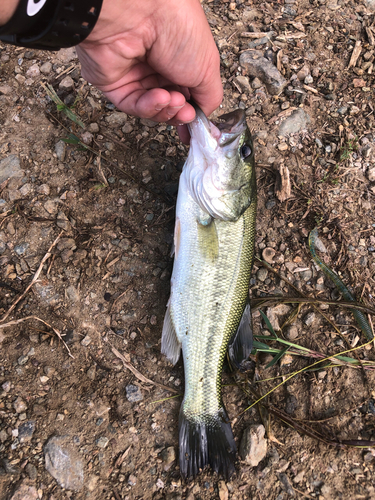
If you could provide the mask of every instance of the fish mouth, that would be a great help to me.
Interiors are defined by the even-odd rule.
[[[220,116],[214,121],[209,120],[197,104],[193,101],[189,101],[196,111],[196,117],[188,126],[191,137],[197,139],[199,143],[206,146],[211,146],[215,151],[218,146],[222,147],[233,143],[233,149],[237,147],[239,139],[246,129],[246,118],[244,110],[238,109]]]

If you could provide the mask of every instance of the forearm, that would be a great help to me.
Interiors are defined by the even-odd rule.
[[[20,0],[3,0],[0,4],[0,26],[2,26],[8,22],[14,13],[18,5],[19,1]]]

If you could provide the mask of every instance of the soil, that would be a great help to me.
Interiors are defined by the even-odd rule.
[[[180,143],[173,127],[120,115],[101,93],[82,79],[74,48],[52,53],[0,45],[0,161],[11,157],[23,172],[1,183],[0,204],[0,325],[0,497],[4,499],[199,499],[374,498],[375,453],[372,449],[330,445],[326,441],[375,440],[374,372],[337,365],[301,373],[288,380],[286,375],[311,365],[317,359],[286,356],[269,368],[270,355],[253,354],[243,373],[232,373],[225,367],[223,395],[238,445],[247,426],[267,422],[267,455],[255,468],[239,460],[235,477],[226,482],[207,470],[190,482],[181,481],[178,464],[178,415],[183,389],[182,361],[173,367],[160,353],[160,339],[173,261],[170,256],[179,171],[189,149]],[[244,107],[256,150],[259,204],[256,245],[257,256],[271,256],[271,266],[282,275],[282,279],[255,261],[250,297],[293,296],[288,280],[309,298],[338,299],[335,287],[314,264],[308,250],[307,235],[317,224],[326,250],[322,257],[365,304],[374,305],[375,275],[375,171],[374,92],[375,25],[371,2],[347,0],[210,1],[202,3],[220,50],[225,93],[222,112]],[[285,325],[279,335],[299,345],[329,356],[367,342],[347,309],[325,305],[316,310],[310,305],[302,305],[292,326]],[[81,488],[65,489],[46,471],[45,446],[53,436],[63,436],[82,460],[84,479]],[[251,44],[276,65],[288,83],[279,95],[270,95],[266,87],[240,67],[239,57]],[[49,83],[85,125],[85,131],[59,111],[41,84]],[[279,127],[298,107],[307,113],[309,124],[283,137]],[[263,396],[276,387],[263,401],[292,419],[294,427],[267,413],[259,404],[244,412],[255,400],[250,387]],[[281,325],[295,306],[286,305],[264,311]],[[375,358],[372,344],[356,350],[357,357],[372,368]],[[258,310],[253,311],[254,333],[265,333],[265,325]],[[324,437],[319,441],[296,426],[305,425]],[[339,328],[343,338],[318,312],[322,310]],[[242,35],[273,31],[273,35],[257,45],[264,35]],[[357,47],[361,52],[353,65],[349,62]],[[280,174],[285,196],[279,196]],[[80,138],[90,149],[74,144]],[[159,385],[141,380],[139,373]],[[37,272],[37,281],[27,290]]]

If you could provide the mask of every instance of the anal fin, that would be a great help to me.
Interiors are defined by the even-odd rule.
[[[245,308],[237,331],[233,336],[229,343],[228,348],[228,353],[231,364],[239,368],[242,362],[248,358],[252,350],[253,342],[253,335],[251,315],[250,305],[248,303]]]
[[[170,299],[167,305],[167,310],[165,315],[162,333],[161,346],[161,351],[167,358],[170,361],[174,364],[176,364],[180,356],[181,344],[178,339],[175,330],[171,316],[170,311]]]

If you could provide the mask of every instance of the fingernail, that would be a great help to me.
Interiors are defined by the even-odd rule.
[[[167,113],[168,116],[174,116],[178,111],[179,110],[183,108],[184,106],[183,104],[182,106],[170,107],[168,108]]]

